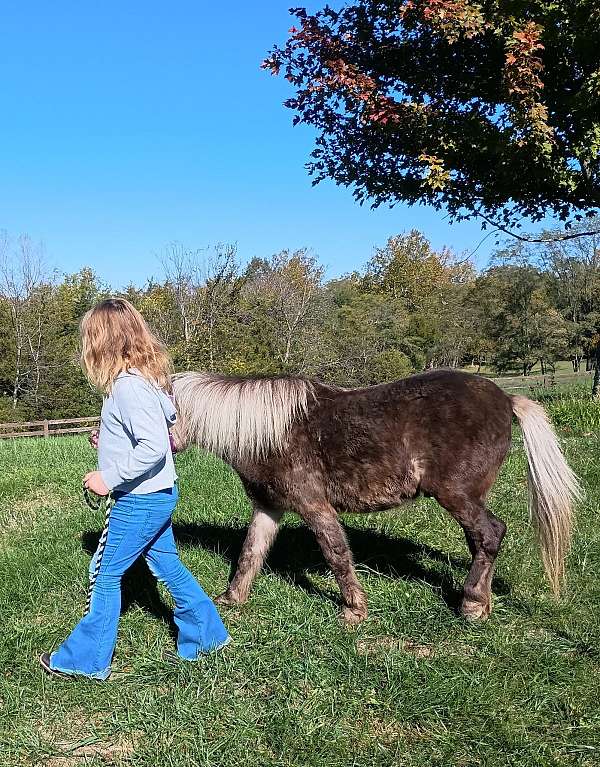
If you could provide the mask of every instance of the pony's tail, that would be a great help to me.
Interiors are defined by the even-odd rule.
[[[564,574],[565,559],[570,547],[574,502],[582,497],[582,492],[578,479],[565,460],[556,435],[544,408],[526,397],[517,395],[511,397],[512,409],[521,426],[528,463],[529,513],[541,551],[541,556],[546,574],[555,595],[559,594]]]

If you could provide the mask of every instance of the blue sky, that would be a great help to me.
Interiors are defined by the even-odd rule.
[[[117,287],[162,274],[156,255],[171,240],[196,248],[219,242],[237,242],[242,260],[287,248],[311,247],[333,276],[360,267],[389,236],[414,227],[421,229],[437,247],[447,244],[459,252],[473,250],[483,235],[476,222],[450,226],[440,213],[422,208],[371,209],[355,205],[349,190],[327,183],[313,188],[304,167],[314,137],[308,127],[291,127],[292,114],[281,106],[289,92],[285,82],[260,70],[260,62],[273,42],[282,42],[291,24],[287,2],[204,3],[179,0],[167,3],[156,0],[96,3],[15,1],[3,3],[0,15],[0,228],[14,235],[25,232],[45,243],[49,262],[63,273],[91,265],[103,279]],[[478,253],[479,264],[485,264],[494,242],[490,237]]]

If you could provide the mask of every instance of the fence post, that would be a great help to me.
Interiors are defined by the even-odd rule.
[[[49,426],[48,421],[46,418],[43,423],[43,427],[44,435],[43,435],[45,438],[49,436]]]

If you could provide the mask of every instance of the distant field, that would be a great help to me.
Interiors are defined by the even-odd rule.
[[[554,363],[554,373],[559,376],[565,375],[574,375],[581,376],[590,375],[590,373],[585,371],[585,361],[583,361],[581,369],[579,373],[573,374],[573,369],[571,361],[567,360],[559,360]],[[479,371],[481,374],[493,377],[500,377],[504,376],[511,377],[519,376],[519,371],[510,372],[504,374],[500,374],[490,367],[485,365]],[[542,375],[541,366],[539,362],[531,370],[530,376],[535,376]],[[474,372],[477,370],[476,366],[468,366],[464,368],[470,372]],[[550,375],[553,371],[549,370],[546,375]]]
[[[468,366],[462,369],[467,372],[474,373],[491,378],[502,387],[509,390],[520,390],[521,394],[534,393],[545,388],[553,388],[574,387],[589,395],[593,377],[593,371],[586,371],[582,368],[578,373],[574,373],[570,362],[557,362],[554,369],[542,373],[539,366],[535,366],[531,373],[527,377],[515,372],[500,374],[484,366],[480,370],[475,366]]]
[[[563,430],[566,452],[589,492],[579,514],[565,597],[557,604],[549,595],[527,518],[524,458],[516,431],[515,446],[493,493],[491,507],[510,527],[495,577],[495,609],[487,625],[468,625],[455,612],[468,564],[467,549],[458,526],[433,502],[421,501],[400,512],[344,519],[370,603],[370,619],[354,632],[337,623],[338,591],[309,532],[289,518],[247,606],[222,611],[235,643],[219,655],[191,664],[163,659],[173,647],[167,597],[143,567],[135,567],[124,584],[124,612],[111,682],[67,682],[45,679],[35,661],[39,651],[55,647],[81,615],[85,599],[87,566],[102,524],[101,514],[92,513],[79,501],[80,476],[94,465],[95,454],[81,437],[0,441],[0,599],[3,621],[0,691],[0,765],[6,766],[134,765],[138,767],[305,767],[465,767],[566,765],[596,767],[600,762],[600,443],[595,406],[570,393],[547,402]],[[224,589],[250,514],[237,478],[222,463],[193,451],[178,457],[182,499],[177,510],[176,529],[184,560],[212,595]]]

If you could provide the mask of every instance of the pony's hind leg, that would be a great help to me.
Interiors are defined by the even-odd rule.
[[[367,616],[367,603],[366,596],[356,576],[351,553],[345,533],[338,519],[335,509],[327,501],[317,503],[297,505],[295,509],[307,525],[313,532],[328,564],[332,571],[340,590],[344,604],[342,611],[342,617],[346,624],[353,625],[362,622]]]
[[[471,620],[486,619],[490,614],[492,605],[491,586],[495,564],[506,530],[506,524],[489,511],[482,502],[460,497],[446,497],[437,499],[443,507],[447,509],[459,523],[463,529],[472,558],[472,564],[465,582],[460,610],[464,617]]]
[[[215,600],[221,604],[240,604],[247,601],[252,584],[256,576],[262,567],[268,552],[276,536],[283,512],[265,508],[255,505],[253,515],[242,548],[237,564],[235,575],[226,591]]]

